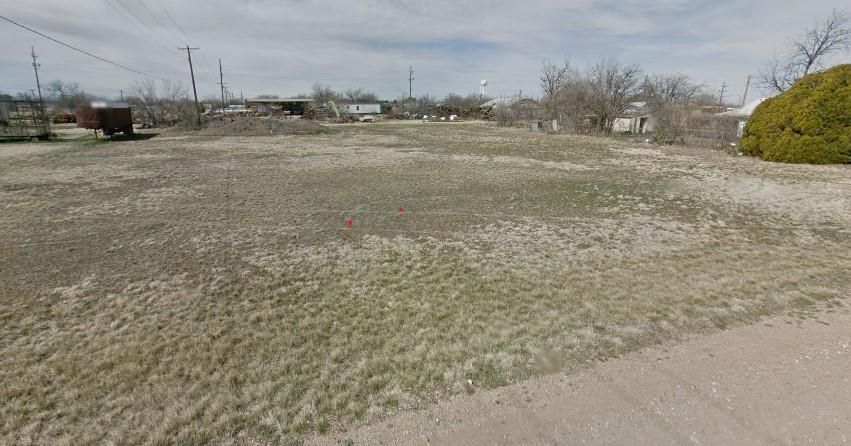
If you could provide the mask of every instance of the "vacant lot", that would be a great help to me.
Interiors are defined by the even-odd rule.
[[[342,429],[461,393],[500,386],[549,372],[567,370],[691,332],[714,330],[782,311],[806,315],[812,308],[843,306],[851,292],[851,168],[779,165],[698,149],[662,148],[622,141],[541,135],[477,124],[385,123],[339,127],[323,135],[237,138],[164,134],[148,140],[105,143],[78,141],[0,145],[0,443],[264,443]]]

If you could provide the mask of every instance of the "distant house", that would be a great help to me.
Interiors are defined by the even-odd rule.
[[[753,101],[739,108],[731,110],[718,114],[718,116],[725,117],[730,117],[749,118],[753,113],[758,106],[768,98],[762,98]]]
[[[652,132],[655,126],[655,121],[652,108],[648,106],[646,102],[634,102],[629,105],[619,117],[615,118],[612,128],[612,132],[621,133],[642,134]]]
[[[742,138],[744,128],[753,113],[758,106],[768,98],[762,98],[751,102],[739,108],[716,114],[715,116],[721,118],[733,118],[738,120],[738,127],[737,136]]]
[[[280,115],[303,115],[314,99],[306,98],[286,98],[282,99],[274,98],[256,98],[246,100],[246,107],[255,107],[260,114],[273,116]]]
[[[375,114],[381,114],[381,104],[377,103],[354,103],[352,104],[345,104],[340,106],[340,111],[350,115]]]

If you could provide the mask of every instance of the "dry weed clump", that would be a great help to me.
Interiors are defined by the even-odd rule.
[[[755,160],[675,147],[653,148],[585,137],[545,136],[475,124],[384,123],[348,126],[329,134],[267,138],[177,136],[92,147],[66,141],[47,151],[21,155],[17,147],[0,170],[0,353],[0,444],[266,444],[344,429],[458,394],[517,382],[542,373],[565,372],[645,346],[784,312],[807,318],[814,308],[840,306],[851,292],[851,246],[848,168],[783,165],[770,169]],[[817,190],[834,189],[829,200]]]
[[[326,133],[330,131],[325,127],[313,121],[301,119],[239,117],[235,118],[220,119],[209,121],[199,133],[206,136],[264,136],[287,135],[306,135]]]

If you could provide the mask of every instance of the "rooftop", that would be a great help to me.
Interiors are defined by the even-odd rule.
[[[305,103],[315,101],[311,98],[254,98],[252,99],[247,99],[246,102],[261,103]]]
[[[749,103],[739,108],[718,114],[718,116],[737,117],[750,117],[759,105],[767,99],[765,98],[760,98]]]

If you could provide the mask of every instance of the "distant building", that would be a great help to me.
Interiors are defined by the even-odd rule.
[[[750,117],[758,106],[768,98],[762,98],[751,102],[739,108],[716,114],[715,116],[722,118],[733,118],[738,119],[738,125],[737,136],[742,138],[744,129]]]
[[[760,104],[766,100],[766,98],[762,98],[751,102],[739,108],[720,113],[716,116],[726,117],[730,117],[749,118]]]
[[[652,113],[654,111],[644,102],[636,102],[629,104],[628,108],[617,118],[614,121],[612,129],[613,132],[624,133],[641,134],[653,131],[655,124],[655,120]]]
[[[380,114],[382,110],[381,108],[381,104],[377,103],[355,103],[351,104],[340,105],[340,111],[347,114],[351,115],[374,114]]]
[[[291,98],[277,99],[256,98],[246,100],[246,107],[255,107],[260,114],[272,116],[283,115],[304,115],[307,109],[313,101],[313,99],[307,98]]]

